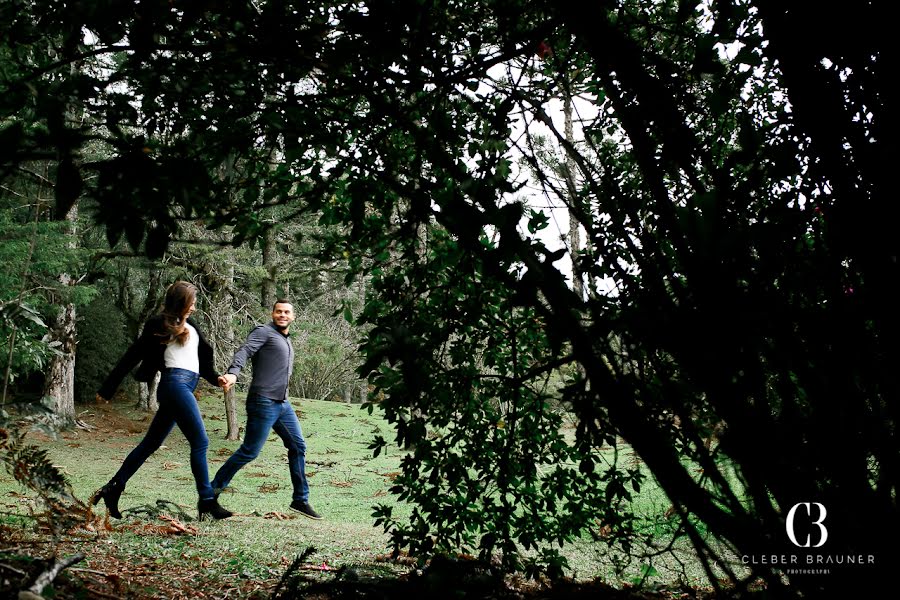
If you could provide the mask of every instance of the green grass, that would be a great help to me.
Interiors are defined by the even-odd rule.
[[[393,440],[392,428],[375,413],[371,416],[357,405],[294,399],[307,444],[307,471],[311,488],[310,501],[325,520],[314,521],[298,515],[289,519],[265,518],[272,513],[290,514],[291,489],[286,450],[273,432],[259,457],[240,471],[219,501],[238,515],[225,521],[196,523],[200,534],[193,536],[157,535],[140,530],[141,524],[162,523],[157,519],[126,514],[122,521],[113,521],[114,530],[100,540],[129,562],[150,571],[181,568],[197,574],[198,579],[246,586],[246,581],[269,581],[278,578],[292,559],[310,545],[318,550],[311,560],[331,566],[354,565],[379,573],[403,568],[374,560],[388,551],[388,537],[372,524],[372,506],[381,502],[394,506],[394,515],[404,517],[411,509],[386,492],[399,468],[402,451],[391,445],[375,459],[367,447],[376,434]],[[31,432],[26,439],[48,450],[52,461],[69,476],[76,496],[85,500],[115,473],[125,456],[141,439],[150,417],[126,404],[82,408],[79,418],[96,428],[90,432],[72,431],[53,439]],[[181,433],[174,429],[165,443],[130,480],[119,506],[123,511],[165,500],[177,505],[186,513],[196,518],[196,494],[188,460],[189,447]],[[583,580],[600,576],[612,582],[638,579],[649,562],[635,562],[623,573],[617,574],[604,545],[585,538],[561,548],[571,567],[571,574]],[[210,440],[210,478],[241,441],[224,441],[225,425],[221,395],[209,392],[200,401]],[[0,522],[10,525],[21,520],[10,513],[27,514],[29,500],[8,473],[0,469],[0,514]],[[661,515],[669,506],[668,500],[649,477],[632,507],[640,514]],[[677,561],[671,557],[652,561],[656,574],[648,581],[669,584],[685,576]],[[700,586],[705,581],[695,560],[688,570],[689,583]],[[675,548],[681,560],[691,563],[694,555],[684,543]],[[239,423],[244,424],[243,399],[239,399]],[[104,565],[91,563],[90,552],[87,568],[102,569]]]
[[[367,564],[377,569],[391,567],[372,565],[376,556],[387,552],[387,535],[372,526],[371,507],[378,502],[394,502],[387,490],[400,462],[400,453],[391,449],[374,459],[367,447],[376,432],[389,437],[387,424],[361,410],[358,405],[295,399],[307,445],[307,471],[311,487],[310,502],[325,519],[316,522],[289,511],[292,490],[287,463],[287,450],[273,432],[258,458],[240,471],[219,501],[238,515],[225,521],[194,523],[200,530],[197,536],[158,536],[135,532],[120,525],[150,520],[128,515],[127,510],[168,500],[195,519],[197,498],[188,458],[189,444],[176,428],[129,482],[119,505],[126,519],[111,522],[115,528],[107,541],[133,561],[169,566],[174,561],[208,560],[218,577],[270,579],[279,576],[294,557],[310,545],[318,549],[313,559],[331,566]],[[72,431],[53,439],[36,432],[29,432],[25,440],[47,449],[52,462],[68,475],[76,497],[85,500],[114,474],[129,451],[141,440],[150,416],[121,403],[112,407],[83,408],[79,418],[96,428],[92,432]],[[211,477],[241,441],[224,441],[225,425],[221,396],[206,395],[200,402],[210,439],[209,460]],[[0,470],[0,521],[10,525],[21,520],[14,513],[27,514],[32,501],[5,470]],[[264,517],[273,511],[293,517],[285,520]],[[239,399],[239,423],[244,424],[243,399]],[[106,512],[101,502],[97,512]],[[401,514],[409,508],[397,506]]]

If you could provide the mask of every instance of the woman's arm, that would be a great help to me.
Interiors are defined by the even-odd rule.
[[[154,343],[159,344],[159,338],[155,335],[156,329],[149,320],[145,325],[141,335],[128,349],[110,373],[100,388],[97,395],[108,400],[114,396],[122,380],[138,363],[147,358]]]

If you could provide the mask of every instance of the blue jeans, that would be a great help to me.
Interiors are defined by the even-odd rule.
[[[131,477],[160,446],[176,424],[185,436],[190,445],[190,464],[200,499],[212,499],[214,495],[208,476],[207,453],[209,441],[197,402],[193,394],[199,380],[199,374],[183,369],[168,369],[163,372],[157,391],[158,409],[142,441],[127,457],[113,479],[123,487]]]
[[[247,422],[245,435],[242,444],[217,472],[212,483],[213,487],[217,489],[225,488],[240,469],[258,456],[272,429],[279,435],[288,451],[289,468],[293,487],[293,501],[308,502],[309,488],[305,472],[305,459],[306,445],[297,415],[288,401],[280,402],[251,393],[247,399]]]

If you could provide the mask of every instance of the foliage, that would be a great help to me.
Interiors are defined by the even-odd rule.
[[[25,304],[11,300],[0,304],[0,355],[9,361],[10,373],[9,382],[13,382],[18,374],[25,374],[42,368],[52,352],[44,334],[46,326],[37,311]],[[10,356],[10,344],[14,344],[15,352]]]
[[[386,397],[377,405],[397,430],[396,443],[414,450],[402,462],[403,471],[391,491],[415,505],[407,524],[393,518],[390,506],[382,505],[375,510],[376,521],[390,531],[396,549],[407,547],[417,557],[454,552],[476,553],[488,563],[498,551],[504,568],[561,575],[566,562],[548,542],[560,545],[571,542],[595,522],[603,522],[610,530],[609,540],[630,547],[632,516],[629,504],[632,491],[639,490],[642,476],[636,469],[622,470],[599,453],[599,447],[566,439],[561,412],[553,407],[554,390],[547,385],[551,372],[560,365],[543,319],[533,310],[516,306],[513,292],[486,276],[482,262],[465,256],[453,239],[438,230],[429,241],[428,257],[419,264],[375,276],[373,293],[359,320],[373,325],[363,350],[367,358],[364,370],[375,370],[371,381]],[[376,456],[388,442],[380,438],[373,446]],[[606,442],[616,444],[613,433]]]
[[[93,402],[95,396],[102,383],[129,345],[129,339],[126,335],[126,323],[121,311],[115,306],[111,298],[104,296],[99,296],[80,310],[78,326],[79,336],[75,367],[75,386],[76,400],[83,402]]]
[[[5,412],[0,412],[0,462],[18,484],[37,495],[44,507],[44,512],[38,516],[38,524],[46,527],[55,535],[77,524],[83,524],[90,512],[87,506],[73,495],[71,483],[65,473],[51,460],[47,449],[25,442],[25,430],[19,424],[11,422]],[[51,433],[55,430],[53,425],[48,426],[37,420],[34,427]],[[51,420],[55,417],[49,409],[45,409]]]
[[[48,458],[46,450],[24,442],[25,433],[14,428],[11,432],[3,428],[0,432],[0,457],[6,469],[19,483],[40,496],[44,501],[61,497],[71,499],[71,486],[65,475],[56,468]]]
[[[576,449],[581,460],[617,435],[631,443],[662,485],[708,566],[718,557],[695,523],[743,554],[793,550],[784,535],[784,515],[795,503],[816,500],[828,506],[832,548],[859,555],[881,548],[879,535],[897,529],[896,378],[900,328],[891,290],[898,273],[889,162],[895,111],[885,3],[866,3],[840,12],[767,0],[568,3],[467,0],[451,4],[409,1],[385,3],[260,2],[220,6],[201,2],[57,7],[41,1],[6,16],[0,162],[8,170],[51,146],[66,166],[57,172],[57,201],[63,209],[77,190],[99,199],[110,244],[120,239],[160,256],[183,219],[232,228],[235,245],[261,238],[268,207],[284,206],[283,219],[314,215],[332,230],[325,255],[375,279],[360,322],[368,325],[367,368],[403,443],[417,447],[397,491],[425,502],[407,528],[382,515],[400,543],[469,546],[477,531],[496,534],[481,545],[514,557],[512,545],[555,542],[554,514],[544,528],[511,518],[525,538],[482,513],[473,518],[445,488],[471,481],[479,456],[453,454],[461,446],[449,415],[461,414],[478,446],[501,465],[478,499],[486,509],[497,489],[526,484],[531,475],[502,468],[502,443],[523,453],[552,430],[548,414],[518,408],[539,398],[530,370],[568,361],[579,366],[562,399],[579,415]],[[540,128],[559,142],[578,170],[575,190],[561,189],[553,172],[539,179],[542,196],[561,201],[585,233],[586,248],[570,258],[589,293],[577,295],[558,263],[568,251],[537,235],[549,227],[549,216],[527,206],[516,158],[546,173],[527,132]],[[552,99],[574,92],[589,106],[578,147],[567,143],[546,111]],[[74,158],[87,138],[105,144],[110,158],[79,165]],[[816,593],[824,580],[790,576],[793,588]],[[602,510],[602,487],[584,485],[585,504]],[[65,121],[65,105],[82,105],[88,117],[79,124]],[[849,588],[858,582],[847,568],[828,582]],[[775,590],[782,578],[768,565],[755,566]],[[458,365],[449,353],[455,345],[470,352]],[[496,423],[522,422],[514,438]],[[430,508],[448,506],[452,525]],[[726,462],[739,474],[739,485],[724,473]],[[68,65],[91,66],[68,78]],[[435,478],[413,479],[430,466]],[[447,468],[428,462],[446,456]]]
[[[290,385],[291,394],[302,398],[321,399],[332,399],[336,396],[341,397],[345,388],[351,385],[356,379],[354,372],[356,354],[355,331],[340,317],[335,318],[333,314],[324,312],[323,307],[318,304],[310,309],[300,309],[297,320],[292,328],[292,336],[298,340],[295,344],[295,362]]]
[[[96,293],[96,288],[88,282],[78,282],[87,269],[87,251],[74,248],[68,243],[72,238],[65,223],[53,221],[52,206],[44,197],[48,181],[38,165],[28,163],[15,177],[9,177],[0,194],[0,235],[3,239],[0,249],[0,301],[4,314],[0,320],[0,349],[4,371],[9,365],[9,382],[14,383],[16,379],[45,371],[51,361],[61,356],[65,350],[60,340],[54,338],[53,331],[59,306],[69,303],[80,306],[90,301]],[[28,306],[27,312],[17,312],[18,319],[10,311],[19,306]],[[65,282],[60,281],[61,272],[76,275]]]

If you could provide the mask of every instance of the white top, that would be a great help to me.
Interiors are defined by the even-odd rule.
[[[199,336],[195,328],[188,323],[184,323],[189,335],[187,341],[182,345],[175,341],[167,345],[164,354],[164,359],[165,367],[170,368],[178,368],[188,370],[199,374]]]

